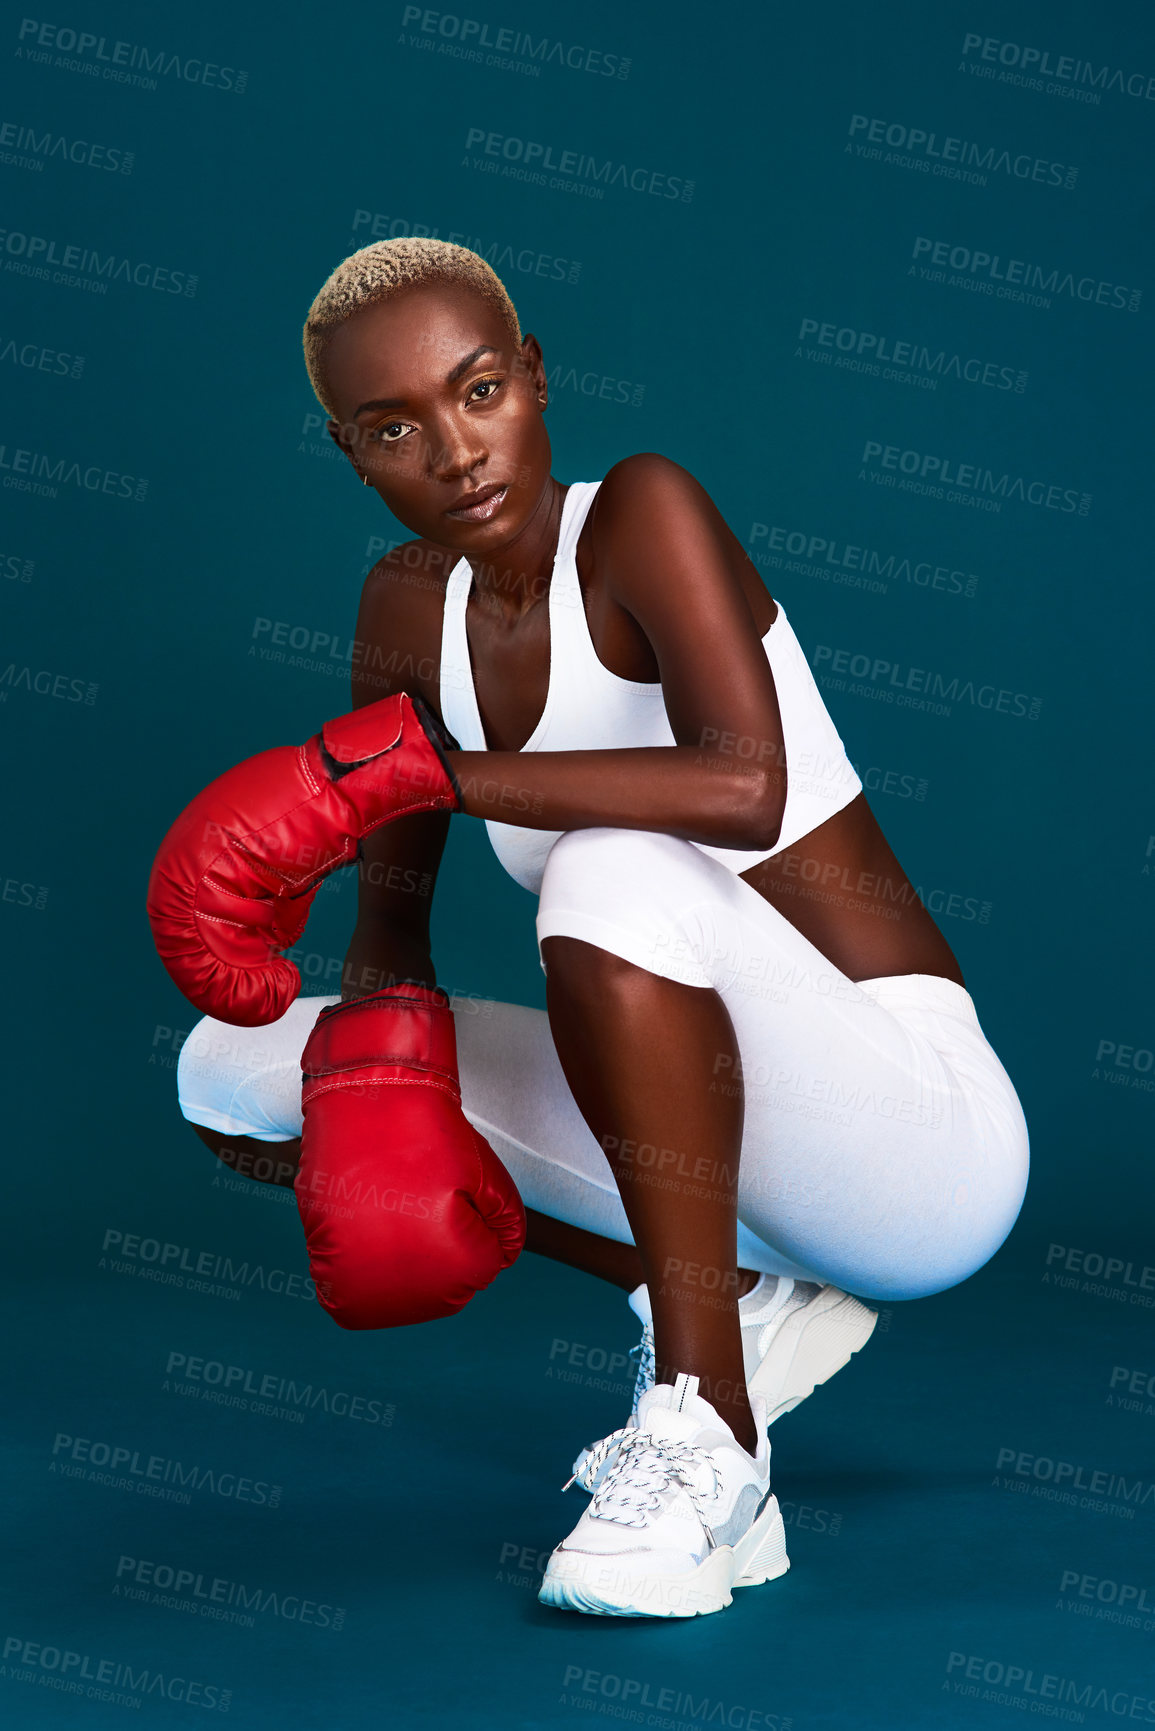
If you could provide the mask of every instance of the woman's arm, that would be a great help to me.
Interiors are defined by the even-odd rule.
[[[740,760],[735,753],[721,753],[712,744],[701,749],[683,746],[556,752],[446,752],[446,759],[459,785],[465,814],[517,826],[550,831],[605,827],[654,831],[713,846],[762,850],[774,847],[780,832],[785,793],[784,771]],[[756,751],[762,741],[748,734]]]
[[[674,746],[565,752],[449,752],[448,761],[460,785],[467,814],[533,829],[560,830],[605,826],[658,831],[710,845],[765,849],[778,840],[786,795],[786,772],[781,721],[774,682],[738,569],[745,556],[705,490],[681,466],[655,454],[627,457],[608,472],[595,501],[597,568],[614,603],[628,612],[646,635],[658,664]]]
[[[342,971],[341,995],[344,1000],[366,996],[400,980],[413,980],[431,986],[436,984],[430,937],[430,916],[437,873],[448,833],[449,812],[413,814],[385,825],[363,839],[358,858],[358,914]],[[352,674],[352,706],[356,710],[402,691],[421,696],[421,681],[380,670],[380,658],[371,653],[385,642],[407,642],[414,636],[413,603],[416,598],[427,607],[433,584],[415,590],[396,580],[410,577],[405,568],[387,559],[366,578],[354,638],[360,649]]]
[[[434,986],[436,981],[430,942],[430,915],[435,881],[448,830],[449,812],[410,815],[382,827],[365,838],[358,862],[358,917],[343,966],[341,995],[344,1000],[366,996],[402,979]]]

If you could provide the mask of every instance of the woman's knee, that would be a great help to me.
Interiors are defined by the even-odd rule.
[[[257,1141],[282,1141],[301,1133],[299,1056],[320,1009],[339,1000],[333,997],[298,998],[275,1024],[243,1028],[205,1016],[193,1026],[181,1047],[177,1065],[178,1100],[183,1116],[195,1125],[210,1124],[233,1136],[252,1135]]]
[[[721,948],[719,924],[732,874],[687,841],[652,832],[609,829],[569,831],[555,843],[547,860],[540,895],[537,922],[539,945],[554,937],[571,937],[611,954],[645,972],[699,987],[713,985],[712,971]],[[549,969],[543,947],[542,962]]]
[[[713,862],[688,842],[656,832],[603,828],[566,831],[553,846],[546,861],[540,895],[541,903],[603,909],[641,889],[652,893],[660,882],[700,878]]]
[[[227,1080],[221,1073],[222,1069],[231,1073],[244,1061],[240,1048],[231,1036],[249,1033],[206,1016],[199,1020],[187,1034],[180,1048],[177,1060],[178,1089],[183,1099],[195,1093],[204,1093],[208,1087]]]
[[[820,1270],[825,1281],[871,1301],[906,1301],[932,1296],[964,1283],[990,1262],[1006,1242],[1018,1216],[1023,1191],[1013,1174],[1007,1187],[999,1189],[976,1208],[957,1207],[932,1225],[906,1233],[898,1232],[890,1240],[846,1241],[836,1247],[807,1247],[802,1259]]]
[[[207,1016],[196,1023],[182,1043],[177,1062],[177,1089],[182,1112],[195,1124],[201,1111],[210,1116],[226,1115],[239,1086],[268,1067],[278,1055],[267,1038],[268,1030],[262,1027],[244,1028],[231,1025]]]
[[[929,1237],[926,1265],[917,1279],[917,1290],[894,1293],[899,1297],[923,1297],[947,1290],[974,1276],[996,1256],[1008,1239],[1019,1217],[1026,1190],[1029,1162],[1025,1130],[1021,1138],[1007,1143],[1000,1158],[991,1160],[985,1170],[959,1183],[952,1198],[952,1205],[936,1235]]]

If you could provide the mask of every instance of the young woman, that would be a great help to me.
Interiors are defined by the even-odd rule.
[[[500,863],[538,898],[537,930],[548,1012],[506,1005],[456,1018],[463,1110],[512,1173],[528,1213],[527,1247],[623,1287],[645,1327],[634,1410],[622,1429],[582,1453],[575,1476],[594,1497],[545,1573],[544,1602],[608,1615],[691,1615],[723,1608],[734,1586],[759,1583],[788,1567],[770,1476],[767,1428],[865,1343],[875,1318],[856,1298],[916,1298],[961,1282],[995,1254],[1018,1215],[1027,1179],[1028,1133],[1012,1084],[983,1035],[957,962],[881,832],[787,620],[704,489],[679,464],[648,452],[615,462],[600,482],[562,484],[551,473],[545,362],[492,270],[475,254],[440,241],[393,240],[348,257],[316,296],[305,330],[306,362],[334,438],[359,478],[414,535],[367,576],[356,631],[355,708],[402,691],[430,706],[458,747],[445,753],[467,814],[484,819]],[[201,1024],[185,1045],[178,1078],[182,1111],[221,1159],[292,1184],[301,1143],[301,1050],[328,998],[299,998],[275,1024],[250,1030]],[[434,984],[428,896],[451,818],[435,811],[392,822],[363,841],[358,914],[341,997],[370,994],[392,979]]]

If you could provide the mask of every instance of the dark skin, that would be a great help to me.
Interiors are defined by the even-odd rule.
[[[356,634],[354,707],[406,690],[440,713],[439,671],[445,580],[463,555],[474,573],[465,622],[487,752],[450,751],[467,815],[551,831],[600,826],[656,831],[711,845],[760,850],[776,845],[786,796],[786,767],[777,697],[762,640],[778,613],[754,566],[704,490],[682,467],[653,453],[626,458],[608,470],[578,538],[575,563],[597,658],[624,680],[661,684],[674,746],[519,754],[543,711],[549,682],[549,586],[566,487],[551,476],[545,363],[532,334],[516,346],[498,308],[461,285],[423,285],[363,310],[336,329],[325,352],[333,439],[414,539],[375,565],[364,586]],[[531,1212],[527,1247],[629,1289],[646,1280],[653,1303],[659,1381],[689,1371],[747,1449],[757,1444],[742,1368],[737,1299],[756,1277],[736,1267],[736,1196],[743,1114],[741,1090],[710,1092],[717,1055],[738,1056],[730,1018],[718,993],[662,979],[577,939],[550,936],[543,943],[550,1029],[575,1102],[608,1155],[635,1241],[625,1246]],[[861,795],[808,836],[741,875],[851,980],[920,972],[964,983],[958,964]],[[357,923],[346,959],[343,997],[363,995],[401,977],[435,981],[429,938],[430,893],[450,822],[444,813],[406,817],[364,841]],[[653,1143],[711,1161],[718,1178],[708,1199],[638,1182],[612,1151],[630,1141]],[[300,1142],[266,1145],[197,1128],[203,1140],[238,1171],[291,1185]],[[503,484],[506,494],[487,522],[446,514],[461,498]],[[668,1266],[717,1269],[707,1295]]]

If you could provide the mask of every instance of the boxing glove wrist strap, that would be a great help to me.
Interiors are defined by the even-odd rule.
[[[330,720],[320,729],[319,752],[325,771],[331,781],[338,782],[352,771],[395,747],[401,740],[404,728],[403,710],[397,707],[386,709],[384,700]],[[457,811],[463,806],[461,789],[446,756],[448,750],[461,748],[420,695],[408,700],[453,792]]]
[[[398,984],[373,994],[327,1007],[320,1013],[302,1053],[301,1065],[306,1083],[351,1070],[376,1072],[397,1067],[419,1071],[450,1086],[459,1098],[455,1028],[447,994],[440,988]]]

